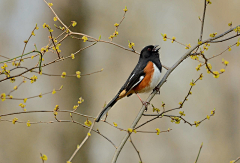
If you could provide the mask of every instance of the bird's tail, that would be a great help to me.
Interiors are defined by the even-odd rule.
[[[118,95],[116,95],[106,106],[101,112],[96,119],[95,122],[99,122],[102,117],[107,113],[118,100],[117,101]]]

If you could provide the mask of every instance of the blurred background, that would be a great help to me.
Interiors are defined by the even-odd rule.
[[[152,134],[137,133],[132,135],[133,141],[140,152],[143,162],[155,163],[164,162],[195,162],[201,143],[204,145],[198,162],[228,162],[240,156],[240,117],[239,101],[240,83],[239,48],[233,47],[232,51],[228,51],[221,56],[211,61],[214,70],[219,70],[224,67],[221,63],[222,57],[230,62],[225,71],[217,80],[203,68],[197,72],[195,68],[199,63],[190,59],[185,60],[169,77],[167,81],[161,89],[161,95],[155,96],[151,103],[156,107],[161,108],[161,103],[166,102],[166,109],[177,107],[179,102],[183,100],[190,87],[189,83],[199,77],[202,72],[204,77],[202,81],[198,81],[183,109],[186,115],[186,119],[191,122],[201,120],[210,114],[212,109],[216,108],[216,114],[196,128],[183,123],[177,124],[173,123],[167,118],[159,119],[141,128],[141,130],[154,131],[157,127],[161,130],[173,129],[170,133]],[[104,0],[88,1],[52,0],[53,9],[67,26],[73,20],[79,22],[73,31],[84,33],[97,38],[101,35],[105,41],[115,30],[114,23],[118,23],[122,18],[124,6],[127,6],[128,10],[126,17],[119,28],[119,34],[113,41],[127,48],[128,40],[135,43],[135,50],[140,51],[145,45],[156,44],[161,46],[161,62],[170,68],[186,51],[184,47],[168,40],[164,42],[160,33],[165,33],[170,37],[175,36],[177,40],[185,44],[196,45],[200,32],[200,23],[198,16],[202,17],[203,7],[203,0],[192,1],[188,0],[173,0],[169,1],[163,0],[108,1]],[[105,68],[103,72],[79,78],[66,78],[42,76],[38,75],[38,81],[32,84],[28,81],[11,95],[15,97],[24,98],[51,91],[63,85],[63,91],[26,101],[26,110],[53,110],[55,105],[59,105],[61,110],[71,110],[77,103],[79,97],[83,97],[86,101],[79,107],[78,112],[94,116],[98,114],[104,104],[113,98],[136,64],[139,56],[135,54],[105,43],[96,43],[98,44],[80,53],[75,60],[70,59],[54,64],[43,69],[44,73],[60,74],[64,71],[68,74],[75,74],[76,70],[86,74]],[[22,162],[26,163],[41,162],[40,153],[46,154],[49,159],[45,162],[57,163],[66,162],[87,134],[88,130],[78,125],[70,123],[38,124],[28,127],[24,124],[14,124],[7,122],[0,122],[0,163]],[[26,52],[33,50],[35,42],[39,50],[48,43],[48,30],[41,27],[43,23],[49,24],[54,30],[54,36],[60,33],[52,24],[61,24],[52,20],[54,16],[43,0],[35,1],[25,0],[11,1],[1,0],[0,5],[0,54],[10,58],[21,55],[24,43],[37,23],[39,28],[28,44]],[[216,32],[221,33],[229,29],[228,23],[233,22],[233,26],[240,24],[239,17],[239,9],[240,1],[234,0],[217,0],[207,7],[203,39],[207,39],[210,33]],[[111,144],[98,134],[92,133],[91,137],[80,150],[72,162],[87,163],[102,163],[111,162],[115,149]],[[109,113],[108,121],[117,123],[120,128],[128,129],[142,106],[136,95],[119,101]],[[98,129],[118,146],[125,133],[118,130],[100,121],[94,128]],[[15,117],[22,121],[50,121],[55,119],[51,112],[10,116],[1,118],[11,120]],[[90,44],[69,38],[61,44],[61,55],[66,56]],[[131,144],[127,142],[119,156],[118,163],[132,162],[139,162],[138,156]],[[0,114],[23,111],[19,105],[20,101],[7,100],[0,103]],[[209,57],[218,54],[237,41],[237,38],[226,42],[211,45],[205,55]],[[23,80],[19,77],[14,84],[7,81],[2,82],[0,86],[0,93],[12,91],[12,88]],[[31,67],[37,63],[37,58],[24,61],[22,65]],[[44,58],[45,64],[56,58],[55,54],[49,53]],[[59,119],[70,119],[69,114],[58,114]],[[86,118],[73,117],[83,124]],[[139,124],[146,121],[149,117],[143,117]],[[141,94],[142,99],[147,99],[148,94]],[[148,113],[153,113],[150,106]],[[162,77],[167,70],[164,69]],[[1,62],[6,59],[0,58]],[[34,74],[25,75],[30,77]],[[178,110],[174,115],[178,115]]]

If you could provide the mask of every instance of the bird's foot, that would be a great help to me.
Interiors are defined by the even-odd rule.
[[[142,106],[143,104],[146,108],[145,111],[147,111],[148,107],[148,106],[150,103],[149,102],[141,101],[142,102]]]
[[[145,111],[147,111],[147,108],[150,103],[148,102],[143,101],[137,93],[136,94],[141,102],[143,106],[144,105],[146,107]]]

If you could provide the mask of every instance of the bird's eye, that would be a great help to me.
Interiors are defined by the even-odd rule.
[[[148,48],[148,51],[152,51],[151,48]]]

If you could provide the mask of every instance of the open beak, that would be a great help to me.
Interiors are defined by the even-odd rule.
[[[160,45],[155,45],[153,50],[157,52],[159,51],[160,47],[158,48],[156,48]]]

